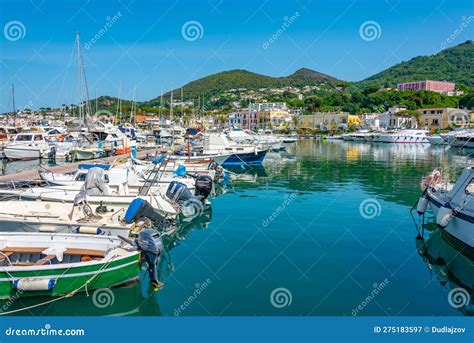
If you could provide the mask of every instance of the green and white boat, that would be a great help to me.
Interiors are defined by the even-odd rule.
[[[135,247],[117,237],[81,234],[14,232],[1,232],[0,237],[0,299],[8,299],[29,296],[68,296],[80,292],[101,288],[116,286],[138,279],[140,270],[140,254]]]

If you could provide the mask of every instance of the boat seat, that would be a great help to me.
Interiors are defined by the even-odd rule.
[[[56,258],[56,255],[47,255],[47,256],[40,259],[36,262],[36,265],[45,265],[51,263],[52,265],[52,260]]]

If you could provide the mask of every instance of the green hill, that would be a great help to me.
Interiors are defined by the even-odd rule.
[[[315,85],[323,83],[335,84],[339,81],[334,77],[308,69],[303,68],[290,75],[285,77],[273,77],[259,74],[243,70],[233,70],[216,73],[191,82],[182,87],[185,100],[195,99],[199,96],[212,96],[220,94],[233,89],[257,90],[263,88],[273,88],[289,86],[302,87]],[[177,98],[181,93],[181,88],[173,91]],[[169,97],[171,92],[169,92],[163,95]],[[158,101],[158,97],[149,102]]]
[[[382,86],[396,86],[396,82],[403,82],[424,80],[428,79],[433,80],[445,80],[457,83],[462,83],[470,87],[474,86],[474,41],[467,41],[454,47],[446,49],[434,55],[416,57],[408,61],[400,63],[357,83],[358,88],[362,88],[372,83]]]

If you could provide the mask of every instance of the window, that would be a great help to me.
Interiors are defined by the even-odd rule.
[[[471,180],[469,184],[467,186],[465,190],[465,193],[470,196],[474,196],[474,180]]]
[[[433,125],[439,125],[439,119],[433,119],[432,122]]]

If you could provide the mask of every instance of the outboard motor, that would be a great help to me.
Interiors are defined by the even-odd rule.
[[[164,245],[161,236],[159,232],[151,229],[147,229],[140,232],[137,240],[136,241],[137,244],[142,253],[142,257],[143,261],[147,264],[148,270],[150,277],[150,282],[155,285],[162,285],[158,280],[158,270],[157,266],[160,255],[165,251]]]
[[[200,216],[203,212],[205,208],[203,201],[205,199],[203,195],[193,195],[186,185],[176,181],[172,181],[168,187],[166,194],[166,196],[174,202],[179,204],[181,212],[185,218],[195,218]]]
[[[124,219],[128,223],[136,222],[145,218],[149,219],[154,225],[162,229],[168,228],[170,224],[166,220],[158,211],[151,206],[149,202],[145,200],[140,198],[135,198],[130,204],[125,214]]]
[[[48,153],[48,158],[51,160],[55,160],[56,158],[57,148],[54,146],[53,145]]]
[[[196,198],[187,187],[186,185],[180,182],[176,181],[172,181],[168,187],[168,188],[166,192],[166,196],[174,202],[179,204],[181,205],[186,202],[192,200],[190,199]],[[202,197],[199,197],[198,200],[202,200]]]
[[[212,160],[209,164],[208,166],[208,170],[216,170],[219,165],[216,161]]]
[[[198,196],[203,196],[203,198],[207,198],[210,194],[212,190],[213,186],[213,180],[210,176],[206,175],[199,175],[196,177],[195,186],[195,195]]]

